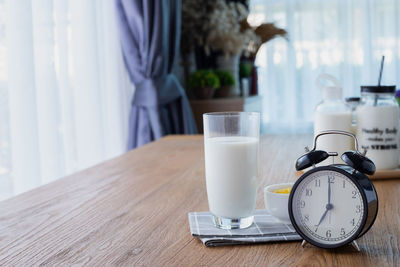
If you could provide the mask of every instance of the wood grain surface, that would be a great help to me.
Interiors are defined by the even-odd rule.
[[[373,175],[369,176],[371,180],[386,179],[391,179],[395,178],[396,179],[400,178],[400,168],[396,168],[398,169],[384,170],[377,170]]]
[[[379,197],[379,212],[376,222],[370,231],[358,241],[362,252],[357,252],[350,247],[333,250],[318,249],[309,245],[302,249],[299,242],[207,248],[198,240],[190,235],[187,215],[189,211],[208,211],[204,172],[203,140],[201,136],[169,136],[116,158],[0,203],[0,266],[13,266],[43,265],[50,266],[73,265],[112,266],[118,265],[141,266],[186,266],[199,265],[222,266],[230,265],[251,266],[291,266],[295,265],[314,266],[400,266],[400,179],[374,181]],[[312,142],[312,136],[285,135],[277,136],[263,136],[261,147],[262,175],[259,180],[257,203],[258,208],[263,208],[262,188],[268,184],[295,180],[294,161],[302,152],[304,146]]]

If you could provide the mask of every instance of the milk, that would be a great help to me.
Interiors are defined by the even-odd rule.
[[[350,111],[345,111],[343,112],[332,113],[330,112],[316,112],[315,116],[314,127],[314,136],[322,131],[331,130],[339,130],[353,133],[354,129],[352,127],[352,115]],[[325,135],[318,138],[317,143],[317,150],[323,150],[329,152],[338,152],[338,156],[329,158],[320,164],[318,165],[328,165],[333,163],[337,163],[344,164],[340,157],[343,152],[354,149],[354,142],[352,138],[348,136],[338,135],[337,134],[333,135]]]
[[[394,105],[390,106],[379,106],[363,105],[358,107],[356,111],[357,125],[357,136],[361,150],[367,149],[367,154],[365,155],[375,163],[377,169],[393,169],[398,167],[399,163],[399,122],[398,107]]]
[[[258,149],[259,143],[257,138],[236,136],[229,137],[213,137],[205,139],[205,154],[206,182],[209,206],[211,213],[217,216],[233,219],[243,218],[252,216],[255,208],[258,171]]]
[[[350,107],[342,100],[342,88],[338,80],[333,76],[326,74],[320,74],[317,79],[316,84],[321,90],[322,96],[322,102],[317,107],[315,111],[314,126],[314,136],[323,131],[335,130],[344,131],[352,133],[354,130],[352,127],[352,115]],[[345,164],[340,157],[343,152],[354,149],[352,137],[337,134],[321,135],[317,140],[316,149],[331,152],[337,152],[339,156],[331,157],[319,164],[317,166],[333,164]],[[324,80],[333,84],[333,86],[322,85]]]

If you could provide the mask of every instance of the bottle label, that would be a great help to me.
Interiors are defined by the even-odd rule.
[[[398,150],[398,130],[396,127],[390,128],[380,128],[374,127],[376,128],[363,128],[361,129],[363,136],[363,143],[361,147],[364,150]]]
[[[361,152],[367,150],[366,156],[372,160],[375,164],[377,169],[396,169],[399,165],[399,147],[400,149],[399,140],[399,111],[397,106],[362,106],[357,109],[357,136],[360,146]]]

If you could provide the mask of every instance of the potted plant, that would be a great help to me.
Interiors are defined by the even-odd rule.
[[[214,73],[218,76],[220,83],[220,87],[216,90],[215,95],[215,97],[220,98],[226,97],[230,95],[232,88],[235,84],[235,81],[232,75],[232,74],[227,71],[219,70],[218,70]]]
[[[218,77],[213,71],[209,70],[199,70],[190,75],[190,76],[188,80],[188,84],[189,88],[193,90],[194,94],[197,99],[207,99],[212,98],[214,94],[216,89],[220,86],[220,81]]]

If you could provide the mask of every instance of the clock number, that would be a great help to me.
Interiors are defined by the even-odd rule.
[[[307,223],[309,220],[309,215],[305,215],[304,218],[304,219]]]
[[[306,196],[312,196],[312,190],[310,189],[306,189]]]
[[[357,192],[356,191],[352,191],[352,198],[355,199],[357,194]]]
[[[303,200],[301,201],[300,202],[300,207],[303,208],[305,207],[305,201]]]
[[[356,205],[356,213],[360,213],[361,211],[361,206],[360,205]]]
[[[331,230],[327,230],[326,233],[326,237],[329,238],[331,237]]]
[[[320,187],[320,183],[321,183],[320,179],[316,179],[318,180],[315,180],[315,187]]]
[[[344,236],[345,234],[345,229],[343,228],[341,228],[340,235]]]
[[[345,180],[343,180],[343,188],[345,188]]]
[[[335,180],[335,177],[333,176],[328,176],[328,182],[333,184]]]
[[[355,226],[355,219],[353,218],[350,222],[352,225],[353,226]]]

